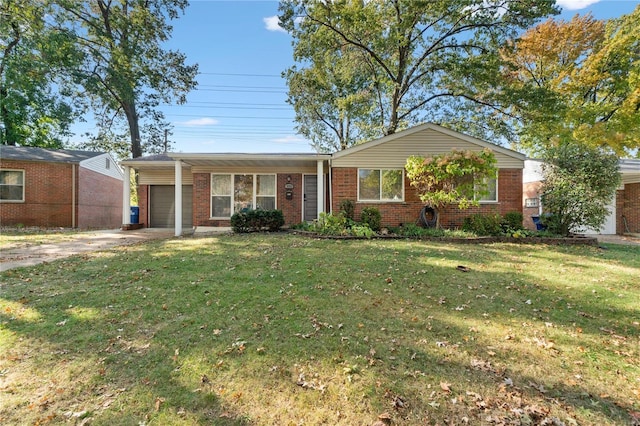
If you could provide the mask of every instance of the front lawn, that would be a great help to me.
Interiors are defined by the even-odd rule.
[[[606,248],[500,244],[474,245],[402,240],[321,240],[286,234],[255,234],[171,239],[75,257],[36,267],[7,271],[0,276],[0,424],[183,425],[371,425],[385,412],[393,425],[512,424],[618,425],[638,423],[640,406],[640,248],[612,245]]]

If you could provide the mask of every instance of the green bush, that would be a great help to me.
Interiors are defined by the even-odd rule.
[[[503,230],[501,225],[502,219],[499,214],[475,214],[465,218],[464,220],[462,229],[468,232],[472,232],[479,236],[497,236],[502,234]]]
[[[350,233],[355,236],[359,237],[363,237],[370,238],[372,237],[377,233],[371,229],[368,225],[353,225],[350,230]]]
[[[353,221],[354,221],[354,217],[355,205],[353,201],[348,199],[346,199],[341,201],[339,207],[339,211],[344,215],[346,219]]]
[[[264,210],[258,209],[256,210],[249,210],[235,213],[231,218],[231,226],[234,232],[241,233],[253,232],[265,230],[276,231],[280,229],[284,224],[284,217],[281,210]]]
[[[361,213],[361,220],[362,224],[370,226],[368,227],[377,233],[381,228],[381,213],[377,208],[373,207],[365,207]]]
[[[330,213],[321,212],[318,220],[314,222],[313,230],[321,234],[330,235],[346,235],[346,228],[347,220],[343,214],[341,213],[334,215]]]
[[[504,215],[501,221],[501,225],[505,233],[510,233],[524,229],[523,222],[523,214],[519,212],[513,211],[514,212],[509,212]]]

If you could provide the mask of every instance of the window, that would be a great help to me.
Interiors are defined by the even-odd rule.
[[[211,174],[211,217],[220,218],[229,218],[236,212],[248,209],[260,209],[271,210],[276,209],[276,175],[270,175],[238,174],[233,175],[229,174]]]
[[[24,171],[20,170],[2,170],[0,173],[0,201],[19,202],[24,202]]]
[[[403,201],[403,173],[401,169],[358,169],[358,201]]]
[[[526,199],[525,200],[525,207],[528,208],[532,208],[539,207],[539,198],[528,198]]]
[[[486,189],[489,193],[485,195],[484,196],[479,198],[478,201],[483,202],[497,202],[498,200],[497,184],[497,180],[496,178],[492,178],[488,180],[488,185]]]

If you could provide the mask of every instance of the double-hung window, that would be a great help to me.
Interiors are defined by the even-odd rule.
[[[211,174],[211,217],[216,218],[230,218],[234,213],[246,210],[258,209],[271,210],[276,209],[276,176],[273,174]]]
[[[24,202],[24,170],[0,170],[0,202]]]
[[[403,173],[402,169],[358,169],[358,201],[403,201],[404,188]]]

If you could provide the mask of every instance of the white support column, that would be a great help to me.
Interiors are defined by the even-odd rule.
[[[182,234],[182,172],[182,162],[178,159],[175,163],[175,236],[181,236]]]
[[[131,223],[130,216],[130,196],[131,192],[130,183],[130,170],[131,170],[129,166],[124,166],[123,192],[122,205],[122,221],[123,225],[127,225]]]
[[[324,160],[318,160],[317,163],[317,213],[318,213],[317,217],[319,218],[321,213],[325,211],[325,205],[324,182]]]

